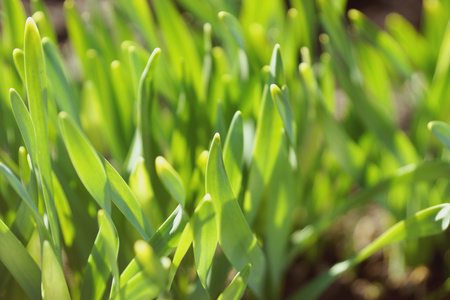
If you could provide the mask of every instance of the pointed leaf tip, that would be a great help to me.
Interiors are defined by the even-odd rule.
[[[68,118],[68,114],[66,112],[62,111],[58,114],[59,119],[64,120]]]
[[[431,132],[433,125],[434,127],[435,122],[433,121],[432,121],[428,123],[427,126],[428,130],[430,130]]]
[[[220,140],[220,135],[221,134],[217,133],[215,135],[214,134],[213,143],[217,143],[217,141],[220,145],[221,138]]]
[[[222,21],[224,21],[224,19],[227,13],[224,11],[220,11],[218,14],[219,19]]]
[[[26,30],[29,26],[32,26],[36,28],[37,30],[37,28],[36,24],[33,18],[32,17],[28,17],[26,21],[26,26],[25,24],[26,28],[25,26]]]
[[[282,93],[280,88],[275,84],[271,84],[270,89],[272,96],[273,97],[275,97],[275,95],[278,95]]]

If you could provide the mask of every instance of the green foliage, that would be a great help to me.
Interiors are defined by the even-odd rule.
[[[378,27],[359,11],[350,10],[346,18],[346,0],[235,1],[133,0],[88,1],[82,14],[74,1],[66,0],[64,6],[70,51],[58,46],[56,33],[43,0],[32,0],[30,19],[20,0],[1,1],[0,77],[0,299],[240,299],[280,299],[284,294],[286,273],[299,258],[314,264],[323,259],[326,238],[333,227],[342,219],[358,222],[347,215],[350,210],[361,212],[370,202],[390,218],[380,225],[385,232],[361,249],[351,249],[351,241],[343,241],[349,250],[335,255],[342,261],[300,287],[291,299],[315,299],[337,278],[383,248],[397,247],[396,255],[387,255],[390,276],[420,264],[430,266],[434,255],[444,256],[450,244],[443,234],[450,222],[449,195],[449,156],[450,140],[450,0],[426,0],[423,4],[423,23],[420,31],[398,14],[387,16],[385,30]],[[437,292],[448,293],[448,285],[443,285]]]

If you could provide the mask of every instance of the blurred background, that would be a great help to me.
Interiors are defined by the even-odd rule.
[[[393,12],[399,13],[412,23],[416,28],[420,28],[422,0],[348,0],[347,10],[353,8],[359,10],[365,14],[379,26],[383,27],[386,15]],[[63,8],[63,4],[64,0],[46,0],[45,2],[48,8],[57,31],[59,42],[62,43],[67,39],[67,32],[65,26]],[[75,0],[78,8],[82,10],[84,3],[90,0]],[[30,1],[28,0],[23,1],[28,13],[30,13]],[[289,1],[285,0],[286,4],[289,5]]]

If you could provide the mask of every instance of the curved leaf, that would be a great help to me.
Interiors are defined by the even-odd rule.
[[[236,195],[239,195],[241,189],[242,179],[242,169],[244,161],[244,133],[242,116],[240,111],[237,111],[232,119],[224,145],[223,156],[226,171],[229,177],[233,190]]]
[[[218,300],[237,300],[241,299],[242,295],[244,294],[251,271],[251,266],[249,263],[248,265],[238,272],[231,282],[223,292],[219,295]]]
[[[265,257],[240,208],[233,191],[225,170],[222,157],[220,142],[220,138],[217,133],[213,139],[209,153],[206,172],[206,190],[211,196],[217,216],[218,238],[220,244],[225,254],[229,260],[236,269],[241,269],[250,263],[254,269],[249,279],[249,285],[257,295],[262,295],[265,275]]]
[[[102,299],[111,271],[113,274],[115,282],[119,280],[119,273],[117,263],[117,258],[119,247],[119,238],[115,227],[110,217],[101,209],[98,213],[98,217],[99,231],[95,240],[92,250],[88,259],[88,263],[83,275],[83,279],[81,291],[81,299]]]
[[[111,214],[111,206],[110,193],[108,185],[106,173],[101,160],[96,152],[83,134],[70,119],[66,112],[61,112],[59,115],[59,122],[63,139],[73,165],[83,184],[98,204],[109,214]]]
[[[433,121],[427,124],[429,129],[443,145],[450,149],[450,126],[446,123],[438,121]]]
[[[340,275],[359,264],[373,254],[387,245],[409,239],[415,239],[438,234],[444,232],[448,227],[450,219],[450,204],[443,204],[425,209],[404,220],[399,222],[393,226],[353,257],[345,261],[336,264],[326,272],[314,279],[289,299],[291,300],[302,299],[315,299]]]
[[[164,157],[158,156],[155,161],[156,171],[162,182],[168,191],[175,200],[183,207],[185,206],[185,197],[186,199],[185,190],[182,180],[178,174],[175,170]]]
[[[52,247],[48,241],[44,241],[43,245],[42,264],[42,298],[51,300],[52,299],[70,300],[71,299],[63,271],[58,259],[52,248]]]
[[[207,291],[207,276],[212,264],[217,246],[217,228],[214,209],[210,195],[208,193],[203,199],[201,203],[197,206],[191,219],[193,226],[193,234],[194,238],[193,243],[194,256],[198,275],[203,286]]]
[[[0,260],[19,284],[30,299],[37,300],[41,299],[40,294],[40,289],[41,273],[39,267],[21,243],[4,223],[0,218]]]
[[[25,27],[24,51],[25,67],[25,77],[30,113],[35,129],[37,150],[36,153],[37,164],[42,192],[54,243],[58,252],[60,251],[60,230],[53,195],[53,188],[51,170],[52,172],[49,145],[47,117],[47,93],[44,56],[39,32],[32,18],[28,18]]]

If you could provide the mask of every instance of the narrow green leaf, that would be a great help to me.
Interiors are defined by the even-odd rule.
[[[82,71],[86,72],[88,70],[88,66],[86,54],[87,50],[91,48],[91,46],[86,32],[83,23],[81,16],[77,9],[73,0],[64,1],[64,11],[66,20],[67,28],[69,39],[76,55],[82,66]]]
[[[183,207],[185,206],[186,197],[185,193],[185,189],[182,181],[180,177],[176,171],[163,156],[158,156],[155,161],[156,171],[162,182],[167,190],[174,199]]]
[[[227,12],[223,11],[220,11],[218,15],[219,19],[227,26],[240,48],[245,49],[246,49],[245,46],[242,29],[240,24],[238,20],[231,14]]]
[[[375,25],[371,23],[367,17],[360,12],[352,8],[348,13],[348,17],[352,22],[376,48],[380,50],[398,71],[402,73],[406,77],[411,76],[413,69],[403,50],[399,45],[396,40],[385,31],[378,29]]]
[[[183,61],[189,62],[189,66],[184,77],[192,84],[198,95],[201,89],[201,80],[194,80],[194,78],[201,78],[202,68],[201,59],[192,34],[189,29],[185,21],[179,13],[175,5],[172,0],[154,0],[152,4],[160,28],[165,34],[161,36],[160,43],[163,43],[167,45],[165,52],[167,52],[170,57],[172,64],[172,68],[176,68],[177,72],[177,76],[181,76],[183,73],[182,67],[179,63],[181,58],[185,60]]]
[[[30,197],[27,191],[16,176],[12,172],[7,166],[0,162],[0,171],[12,187],[16,192],[22,199],[31,210],[35,217],[37,227],[41,241],[47,240],[51,241],[52,239],[36,206],[32,199]]]
[[[37,300],[41,299],[40,294],[40,290],[41,272],[37,264],[29,254],[25,248],[0,218],[0,260],[7,269],[22,288],[31,300]]]
[[[160,227],[150,239],[149,243],[158,257],[166,256],[173,252],[177,247],[182,233],[188,221],[188,217],[180,205],[175,210]],[[142,268],[139,265],[135,258],[133,259],[120,276],[120,289],[124,288],[133,277],[140,272]]]
[[[135,23],[137,28],[141,33],[147,43],[148,48],[154,48],[158,43],[155,21],[148,2],[144,0],[135,0],[131,1],[123,0],[116,0],[115,1],[125,13],[127,15],[128,19]]]
[[[450,163],[442,161],[431,161],[418,164],[411,164],[398,169],[392,176],[385,178],[376,184],[363,190],[355,195],[347,199],[334,208],[332,211],[324,215],[317,221],[293,233],[291,237],[292,247],[290,252],[288,261],[292,262],[295,258],[309,247],[334,223],[337,218],[356,206],[367,202],[384,193],[395,186],[406,185],[410,186],[422,181],[433,181],[442,178],[446,178],[450,176]]]
[[[69,154],[71,160],[78,175],[86,188],[98,204],[109,214],[111,213],[111,203],[107,177],[101,160],[96,152],[88,142],[86,137],[83,134],[70,119],[66,112],[61,112],[59,115],[59,122],[63,139]]]
[[[296,143],[296,132],[297,132],[295,120],[292,109],[286,94],[288,94],[286,86],[283,86],[283,92],[277,85],[273,84],[270,87],[272,98],[275,103],[277,109],[283,122],[284,127],[288,135],[291,144],[295,147]]]
[[[363,178],[364,165],[366,160],[363,150],[350,138],[341,125],[336,122],[330,114],[323,106],[321,103],[317,109],[317,116],[323,130],[325,139],[333,153],[336,157],[341,167],[357,182],[361,183]]]
[[[244,214],[251,225],[258,214],[259,207],[273,170],[276,158],[276,152],[271,149],[278,149],[280,143],[283,135],[283,123],[275,107],[269,90],[271,85],[275,84],[282,87],[285,83],[285,78],[283,64],[281,57],[280,45],[275,45],[272,53],[268,81],[264,88],[257,124],[255,135],[255,141],[252,160],[249,171],[248,186],[244,200]],[[251,265],[256,268],[254,264]]]
[[[25,27],[24,53],[25,63],[25,77],[29,108],[32,121],[35,129],[37,149],[36,150],[37,168],[40,178],[40,184],[42,191],[51,231],[52,237],[58,253],[60,252],[60,231],[53,196],[53,188],[51,170],[51,165],[48,134],[47,93],[44,56],[39,32],[33,19],[28,18]]]
[[[103,163],[104,169],[106,173],[111,198],[114,203],[128,220],[132,224],[145,240],[148,240],[153,235],[153,231],[139,203],[130,189],[123,179],[105,158],[101,157],[100,158]]]
[[[75,90],[69,81],[66,71],[64,70],[64,66],[55,44],[49,38],[45,38],[42,40],[44,55],[45,53],[46,68],[49,84],[61,110],[66,111],[77,124],[80,124],[78,108],[80,101]]]
[[[219,135],[216,134],[212,142],[207,163],[206,176],[206,192],[210,194],[217,214],[218,240],[225,254],[236,269],[241,269],[250,263],[254,269],[249,279],[249,285],[257,295],[262,295],[265,275],[265,257],[240,208],[233,191],[225,170],[223,162]]]
[[[193,226],[193,246],[195,262],[197,267],[197,273],[204,288],[208,291],[207,282],[207,276],[212,264],[217,246],[217,227],[214,209],[210,195],[208,193],[203,199],[201,203],[197,206],[191,219]]]
[[[15,48],[22,48],[24,40],[23,39],[24,26],[26,17],[26,12],[21,1],[17,0],[6,0],[2,2],[2,42],[5,48],[5,53],[9,53]]]
[[[40,11],[36,11],[32,16],[32,17],[36,24],[40,32],[42,37],[48,38],[55,42],[57,42],[58,41],[56,35],[56,34],[51,23],[51,20],[48,19],[44,12]]]
[[[416,239],[442,233],[447,229],[450,221],[450,204],[443,204],[425,209],[404,220],[399,222],[393,226],[354,256],[349,259],[334,265],[331,269],[319,276],[304,287],[298,292],[290,298],[291,300],[300,299],[315,299],[340,275],[357,265],[384,247],[391,244],[410,239]]]
[[[125,66],[123,66],[121,62],[116,60],[111,63],[111,77],[112,83],[117,101],[118,113],[120,118],[121,124],[121,128],[123,129],[125,138],[130,142],[133,132],[134,128],[133,111],[134,103],[130,100],[134,98],[132,89],[132,82],[130,77]]]
[[[219,295],[218,300],[240,300],[245,291],[249,277],[251,273],[251,265],[249,264],[242,269],[238,272],[231,282],[223,292]]]
[[[234,116],[231,122],[226,139],[224,144],[223,157],[224,162],[226,171],[230,180],[235,195],[239,195],[241,189],[242,181],[242,171],[244,160],[244,133],[242,116],[240,111],[237,111]]]
[[[143,267],[143,271],[152,281],[156,283],[162,291],[165,287],[168,273],[161,262],[160,258],[155,252],[153,248],[145,241],[140,240],[135,243],[134,247],[137,259],[140,265]]]
[[[177,271],[182,261],[190,247],[193,241],[193,230],[190,222],[186,224],[186,225],[181,235],[178,246],[175,252],[169,272],[167,285],[166,287],[167,291],[169,291]]]
[[[136,198],[139,202],[152,228],[159,228],[161,224],[165,221],[165,217],[159,208],[156,199],[155,199],[148,172],[145,167],[145,163],[143,157],[138,157],[136,165],[134,169],[130,175],[129,182],[129,186]]]
[[[54,27],[52,23],[52,19],[45,4],[43,0],[33,0],[29,2],[31,3],[31,8],[34,13],[33,18],[38,26],[42,36],[51,38],[53,42],[58,43],[57,35]]]
[[[265,219],[264,249],[267,260],[269,282],[267,283],[266,294],[271,298],[277,298],[281,291],[281,283],[286,267],[286,258],[289,247],[289,239],[292,229],[294,221],[294,217],[293,213],[296,205],[295,195],[297,178],[289,159],[289,142],[287,137],[285,136],[280,144],[274,169],[270,182],[268,192],[268,197],[264,221]]]
[[[43,245],[42,264],[42,291],[41,291],[43,299],[59,299],[63,300],[67,299],[71,299],[63,271],[60,263],[52,248],[52,247],[48,241],[44,241]]]
[[[14,89],[10,89],[10,100],[12,109],[17,123],[20,130],[27,149],[35,168],[37,161],[37,157],[36,159],[37,151],[37,146],[35,130],[34,126],[29,113],[23,101],[19,95]]]
[[[55,173],[52,173],[52,177],[54,190],[54,194],[56,209],[58,214],[58,218],[62,228],[63,228],[62,233],[66,247],[71,247],[74,241],[76,233],[76,229],[74,223],[74,217],[70,206],[68,200],[60,183]]]
[[[119,238],[114,225],[110,217],[101,209],[98,213],[98,220],[99,230],[89,257],[87,265],[83,275],[83,281],[81,285],[81,299],[102,299],[104,293],[107,286],[110,275],[112,273],[115,281],[119,280],[119,273],[117,263],[117,258],[119,247]]]
[[[24,54],[23,50],[16,48],[13,52],[13,56],[14,64],[19,75],[23,83],[25,83],[25,75]]]
[[[20,146],[19,151],[19,178],[20,178],[23,185],[27,186],[30,180],[31,165],[30,164],[28,160],[28,154],[26,149],[22,146]]]
[[[427,124],[430,131],[435,135],[438,140],[448,148],[450,149],[450,126],[446,123],[438,121],[433,121]]]

